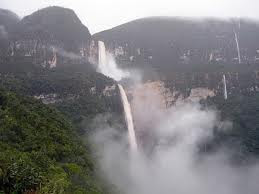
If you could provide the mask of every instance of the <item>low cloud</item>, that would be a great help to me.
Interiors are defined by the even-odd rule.
[[[98,131],[94,136],[94,143],[98,146],[99,160],[102,170],[109,182],[115,185],[123,193],[130,194],[134,193],[139,194],[157,194],[159,193],[168,194],[174,193],[179,194],[241,194],[247,193],[252,194],[257,194],[259,190],[259,186],[257,182],[259,175],[259,165],[241,166],[234,166],[230,161],[231,152],[226,149],[221,148],[217,152],[202,155],[199,151],[199,146],[203,143],[213,139],[213,131],[216,127],[225,130],[230,130],[231,124],[228,122],[223,122],[219,121],[216,110],[203,110],[200,105],[196,103],[189,103],[175,106],[169,109],[162,111],[160,108],[156,117],[152,117],[154,125],[145,128],[147,134],[152,132],[152,138],[144,142],[150,146],[152,151],[148,153],[141,149],[136,153],[131,153],[128,148],[127,132],[123,133],[115,127],[111,128],[104,125],[100,126]],[[154,116],[146,111],[143,117],[147,117]],[[143,144],[142,139],[138,138],[139,144]]]
[[[108,52],[104,54],[106,55],[105,59],[105,63],[103,63],[103,64],[99,62],[98,69],[99,72],[109,77],[115,79],[113,80],[119,81],[124,78],[128,78],[130,76],[129,72],[124,70],[120,69],[116,63],[114,56],[110,53],[109,54]],[[103,51],[105,52],[105,50]]]
[[[225,131],[232,130],[232,123],[228,121],[221,121],[216,110],[208,109],[204,109],[199,103],[183,102],[169,108],[165,108],[165,100],[157,87],[146,87],[141,83],[141,75],[139,72],[137,78],[130,72],[128,79],[133,81],[135,84],[131,93],[131,105],[139,149],[135,152],[129,149],[127,129],[121,130],[121,126],[113,127],[105,125],[106,118],[99,117],[95,123],[96,131],[92,138],[93,142],[97,147],[98,159],[101,169],[100,175],[104,176],[111,185],[115,185],[120,192],[126,194],[204,194],[258,194],[259,188],[257,181],[259,178],[259,165],[254,163],[253,165],[239,166],[232,163],[232,156],[236,153],[227,147],[220,147],[215,151],[208,153],[201,152],[201,147],[214,139],[215,130]],[[106,75],[110,76],[117,80],[121,79],[124,71],[107,71],[103,68],[101,72]]]
[[[72,52],[69,52],[61,48],[55,47],[54,46],[54,50],[55,52],[63,57],[64,57],[74,60],[78,59],[82,59],[82,56],[79,55]]]

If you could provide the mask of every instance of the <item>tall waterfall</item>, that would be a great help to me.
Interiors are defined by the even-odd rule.
[[[106,50],[104,42],[100,41],[98,41],[98,59],[99,71],[103,71],[102,70],[107,68],[105,67],[107,64],[107,57]]]
[[[239,44],[238,35],[237,35],[236,31],[234,31],[236,44],[238,55],[238,59],[240,65],[241,63],[241,57]]]
[[[228,96],[227,92],[226,79],[225,75],[223,75],[223,79],[224,91],[224,99],[227,100]]]
[[[128,135],[130,147],[132,151],[136,151],[137,149],[137,142],[134,127],[132,115],[131,108],[129,103],[125,92],[123,88],[119,83],[118,85],[119,89],[121,98],[123,104],[125,120],[127,125],[128,131]]]
[[[121,79],[129,76],[128,72],[123,71],[117,67],[117,65],[112,55],[106,52],[106,50],[104,42],[100,41],[98,41],[98,48],[99,52],[98,59],[99,60],[98,65],[98,71],[101,73],[114,79],[117,81],[121,80]],[[133,150],[137,150],[137,143],[134,128],[133,121],[130,104],[129,103],[125,92],[123,88],[119,83],[118,85],[119,89],[122,103],[123,104],[125,120],[127,125],[128,131],[129,143],[132,151]]]

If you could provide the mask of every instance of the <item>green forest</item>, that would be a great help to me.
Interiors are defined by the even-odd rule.
[[[0,164],[0,193],[92,193],[108,193],[102,181],[100,181],[95,172],[98,168],[94,159],[95,155],[91,153],[91,146],[85,138],[85,133],[90,130],[92,119],[99,114],[109,111],[115,114],[121,109],[115,96],[105,97],[102,92],[106,85],[113,84],[113,80],[80,65],[74,65],[72,69],[68,67],[54,70],[56,71],[40,68],[31,68],[26,73],[26,70],[18,72],[11,69],[1,75],[0,86]],[[56,103],[47,105],[38,100],[33,97],[42,94],[46,94],[54,92],[58,94],[60,101]],[[88,90],[94,86],[97,91],[93,94]],[[71,94],[75,94],[76,98],[69,98]]]
[[[215,136],[213,141],[208,144],[207,150],[214,150],[222,147],[223,146],[227,147],[232,150],[235,155],[233,156],[234,162],[243,163],[248,162],[251,158],[259,156],[259,97],[259,93],[243,95],[230,95],[227,101],[220,96],[209,98],[201,102],[205,108],[209,108],[218,111],[218,116],[221,121],[226,121],[231,122],[231,128],[226,130],[215,130]]]
[[[0,94],[0,121],[1,119],[0,136],[1,140],[0,147],[0,190],[4,193],[27,193],[31,192],[48,193],[99,193],[102,191],[95,182],[93,166],[93,161],[90,156],[89,150],[81,141],[75,133],[71,124],[65,119],[63,115],[56,110],[45,105],[38,101],[31,98],[25,98],[1,89]]]

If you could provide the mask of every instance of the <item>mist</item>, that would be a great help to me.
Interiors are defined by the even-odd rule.
[[[129,77],[129,72],[127,71],[125,71],[119,68],[118,65],[117,65],[113,55],[109,53],[107,53],[107,57],[106,58],[107,62],[105,66],[101,68],[99,68],[99,72],[100,72],[105,75],[112,78],[117,81],[120,81],[121,79]]]
[[[156,193],[170,194],[174,193],[179,194],[243,194],[245,193],[254,194],[258,193],[259,187],[257,183],[259,176],[259,167],[256,162],[250,165],[242,166],[234,165],[231,161],[231,157],[234,153],[227,147],[218,148],[215,152],[205,154],[200,152],[200,146],[207,142],[212,141],[214,136],[214,130],[231,130],[232,126],[229,121],[220,121],[217,110],[205,109],[197,102],[185,102],[175,105],[168,109],[162,108],[160,98],[155,90],[151,88],[147,90],[142,90],[142,98],[134,97],[132,101],[133,115],[135,122],[137,136],[140,149],[136,152],[131,152],[128,145],[127,130],[123,131],[119,130],[119,127],[111,127],[106,125],[99,119],[97,123],[96,132],[93,137],[93,141],[97,148],[99,156],[99,164],[101,168],[101,174],[104,174],[107,181],[116,186],[121,193],[130,194],[134,193],[139,194],[158,194]],[[140,133],[145,135],[138,136]]]
[[[218,17],[222,18],[243,17],[253,18],[258,20],[259,16],[257,8],[259,4],[258,0],[251,0],[247,1],[241,0],[219,0],[215,1],[201,0],[184,0],[180,1],[174,0],[165,0],[155,1],[143,0],[139,1],[135,0],[125,0],[122,2],[118,0],[106,1],[101,0],[91,1],[85,1],[81,0],[75,1],[69,0],[65,1],[61,0],[25,0],[22,2],[19,0],[1,0],[0,7],[13,10],[20,16],[24,16],[32,13],[32,12],[44,7],[56,5],[71,8],[79,15],[85,25],[89,26],[92,33],[96,33],[133,20],[145,17],[156,16],[177,16],[200,17]]]
[[[124,78],[126,78],[130,76],[129,72],[128,72],[125,70],[120,69],[116,63],[114,56],[110,53],[106,51],[105,44],[104,42],[100,41],[98,41],[99,55],[98,60],[98,64],[97,71],[109,77],[115,79],[113,80],[119,81]]]
[[[202,146],[206,146],[206,143],[213,141],[216,130],[223,131],[234,130],[230,121],[222,121],[217,110],[203,107],[198,101],[183,100],[168,108],[163,95],[156,87],[148,86],[141,82],[141,72],[133,73],[119,69],[112,55],[108,55],[105,50],[105,46],[103,42],[99,49],[99,71],[105,75],[113,78],[118,81],[126,76],[133,84],[126,91],[130,89],[132,114],[134,122],[134,128],[137,139],[137,150],[130,149],[129,134],[125,126],[116,123],[113,127],[106,125],[106,117],[99,117],[94,121],[95,131],[94,135],[90,138],[97,149],[98,160],[100,167],[100,176],[104,177],[108,183],[115,186],[119,193],[132,194],[156,194],[160,193],[165,194],[231,194],[257,194],[259,189],[257,182],[259,175],[259,164],[256,160],[252,163],[240,165],[232,161],[236,151],[232,147],[222,146],[211,152],[202,151]]]
[[[62,48],[53,46],[49,48],[51,49],[49,50],[52,50],[53,52],[53,48],[55,52],[59,54],[60,56],[68,58],[72,60],[75,59],[82,59],[82,56],[79,55],[72,52],[69,52]]]

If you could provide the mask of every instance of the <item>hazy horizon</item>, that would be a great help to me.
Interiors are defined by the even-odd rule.
[[[167,0],[153,1],[143,0],[138,2],[137,0],[123,0],[125,1],[114,0],[107,2],[103,2],[100,0],[90,2],[86,2],[82,0],[75,1],[69,0],[65,1],[59,0],[39,0],[36,2],[33,0],[26,0],[22,1],[14,0],[1,0],[0,4],[0,8],[8,9],[23,17],[45,7],[52,6],[59,6],[69,8],[74,10],[81,20],[89,29],[92,34],[135,20],[141,18],[161,16],[162,17],[166,16],[173,17],[193,17],[197,18],[209,17],[226,19],[236,17],[243,17],[253,19],[259,19],[259,13],[256,9],[259,4],[259,2],[255,0],[250,0],[249,2],[242,0],[220,0],[212,2],[209,2],[205,0],[183,0],[179,2],[175,0]]]

